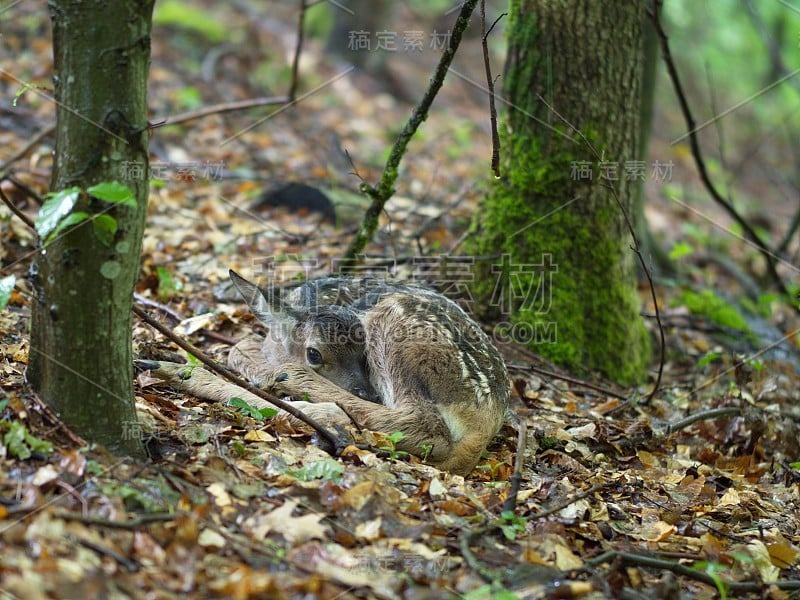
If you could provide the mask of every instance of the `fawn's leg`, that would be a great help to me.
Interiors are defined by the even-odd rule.
[[[228,403],[231,398],[237,397],[258,408],[277,408],[268,402],[240,387],[222,379],[204,368],[169,362],[158,362],[158,368],[151,369],[151,375],[165,382],[175,389],[209,401]],[[332,403],[313,404],[309,402],[299,401],[292,404],[314,419],[324,424],[346,425],[351,423],[350,418],[336,405]],[[279,408],[277,416],[284,418],[296,426],[305,424]]]
[[[335,403],[358,424],[367,429],[385,433],[402,432],[405,437],[396,444],[398,449],[424,457],[434,465],[449,464],[454,450],[450,432],[439,411],[429,400],[408,393],[398,405],[392,408],[364,400],[342,389],[304,365],[289,363],[276,368],[270,379],[263,384],[264,388],[278,395],[288,395],[294,398],[308,398],[310,402]],[[474,463],[467,468],[449,470],[456,472],[468,472],[473,467]]]

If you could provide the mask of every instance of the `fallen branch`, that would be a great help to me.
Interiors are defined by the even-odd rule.
[[[134,305],[133,312],[140,319],[158,331],[168,339],[196,358],[214,372],[249,392],[282,410],[313,428],[329,445],[325,450],[337,457],[348,444],[315,420],[298,409],[290,402],[286,402],[268,393],[252,384],[212,359],[198,348],[173,333],[170,329],[153,318],[139,307]]]
[[[579,571],[588,571],[602,564],[617,560],[624,563],[669,571],[677,575],[683,576],[693,580],[702,582],[716,588],[718,580],[705,572],[676,562],[655,557],[651,555],[646,556],[632,553],[612,550],[603,553],[596,557],[585,562],[583,566]],[[768,588],[773,586],[779,589],[787,591],[800,590],[800,580],[787,580],[785,581],[763,582],[736,582],[724,581],[724,585],[728,592],[749,593],[766,592]]]

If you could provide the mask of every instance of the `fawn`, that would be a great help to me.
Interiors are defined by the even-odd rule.
[[[229,366],[272,393],[297,399],[294,405],[316,420],[344,425],[353,421],[369,430],[404,433],[396,448],[420,456],[441,469],[464,475],[473,470],[486,446],[503,424],[509,400],[510,384],[502,357],[479,326],[454,301],[419,285],[384,282],[372,279],[331,278],[307,282],[280,298],[231,271],[229,276],[255,316],[270,329],[263,341],[254,335],[244,339],[230,351]],[[199,397],[224,402],[236,395],[257,406],[266,406],[264,401],[198,367],[186,377],[183,365],[162,362],[153,374]]]

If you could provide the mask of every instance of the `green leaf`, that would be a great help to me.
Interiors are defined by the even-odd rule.
[[[697,362],[698,366],[705,366],[713,361],[717,359],[721,356],[720,352],[713,351],[709,351]]]
[[[233,407],[238,409],[242,412],[258,421],[261,421],[269,418],[279,413],[276,409],[268,407],[260,409],[248,403],[241,398],[237,397],[234,397],[229,400],[228,404]]]
[[[63,220],[68,217],[77,202],[81,192],[80,188],[76,187],[72,187],[58,192],[47,194],[45,202],[40,209],[39,214],[35,223],[35,228],[41,240],[45,240],[58,229]]]
[[[387,439],[396,445],[396,444],[407,436],[401,431],[396,431],[386,436]]]
[[[6,399],[0,400],[0,412],[2,412],[7,407],[9,403],[9,399],[7,397]]]
[[[681,241],[674,244],[668,255],[671,260],[678,260],[687,256],[689,256],[694,252],[694,248],[688,243],[684,241]]]
[[[137,207],[136,199],[132,190],[127,186],[116,181],[100,183],[89,188],[87,191],[91,196],[106,202],[114,204],[119,204],[133,208]]]
[[[337,482],[341,480],[344,472],[344,468],[342,464],[335,460],[331,459],[323,459],[306,465],[298,470],[287,470],[286,473],[302,481],[309,481],[317,479],[321,479],[325,481],[332,481]]]
[[[182,283],[179,281],[174,279],[169,271],[162,266],[157,266],[156,271],[159,283],[157,293],[159,299],[166,300],[182,289]]]
[[[107,247],[110,247],[113,242],[116,233],[118,229],[118,224],[116,219],[112,216],[108,214],[99,214],[92,219],[93,225],[94,233],[100,242]]]
[[[21,460],[25,460],[31,456],[30,448],[25,443],[25,435],[26,431],[24,426],[20,421],[15,421],[10,424],[10,428],[5,434],[3,438],[3,442],[9,454]]]
[[[52,452],[52,443],[39,439],[31,434],[22,422],[18,421],[14,421],[10,423],[9,428],[3,437],[3,443],[6,447],[10,455],[22,460],[29,458],[34,451],[47,453]]]
[[[1,279],[0,280],[0,311],[2,311],[7,305],[10,299],[16,280],[14,275],[10,275]]]
[[[88,213],[82,211],[78,211],[68,215],[66,218],[61,221],[53,232],[46,238],[46,242],[52,241],[54,239],[65,230],[82,222],[88,219],[89,217]]]

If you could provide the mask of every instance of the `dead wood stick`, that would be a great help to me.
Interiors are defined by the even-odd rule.
[[[310,426],[330,445],[324,449],[333,455],[337,457],[348,443],[341,439],[315,420],[293,406],[291,402],[286,402],[268,393],[252,384],[212,359],[198,348],[176,335],[168,328],[153,318],[142,309],[134,305],[132,310],[137,317],[158,331],[168,339],[196,358],[214,372],[242,388],[291,415]]]
[[[641,555],[633,553],[612,550],[603,553],[592,559],[586,561],[579,571],[589,570],[601,564],[610,562],[614,560],[619,560],[624,563],[671,571],[677,575],[702,582],[713,587],[717,586],[717,580],[706,572],[672,561],[663,559],[650,555]],[[747,592],[754,593],[766,591],[769,587],[773,586],[786,591],[800,590],[800,580],[786,580],[767,583],[763,582],[738,582],[726,581],[725,585],[728,591],[740,593]]]

